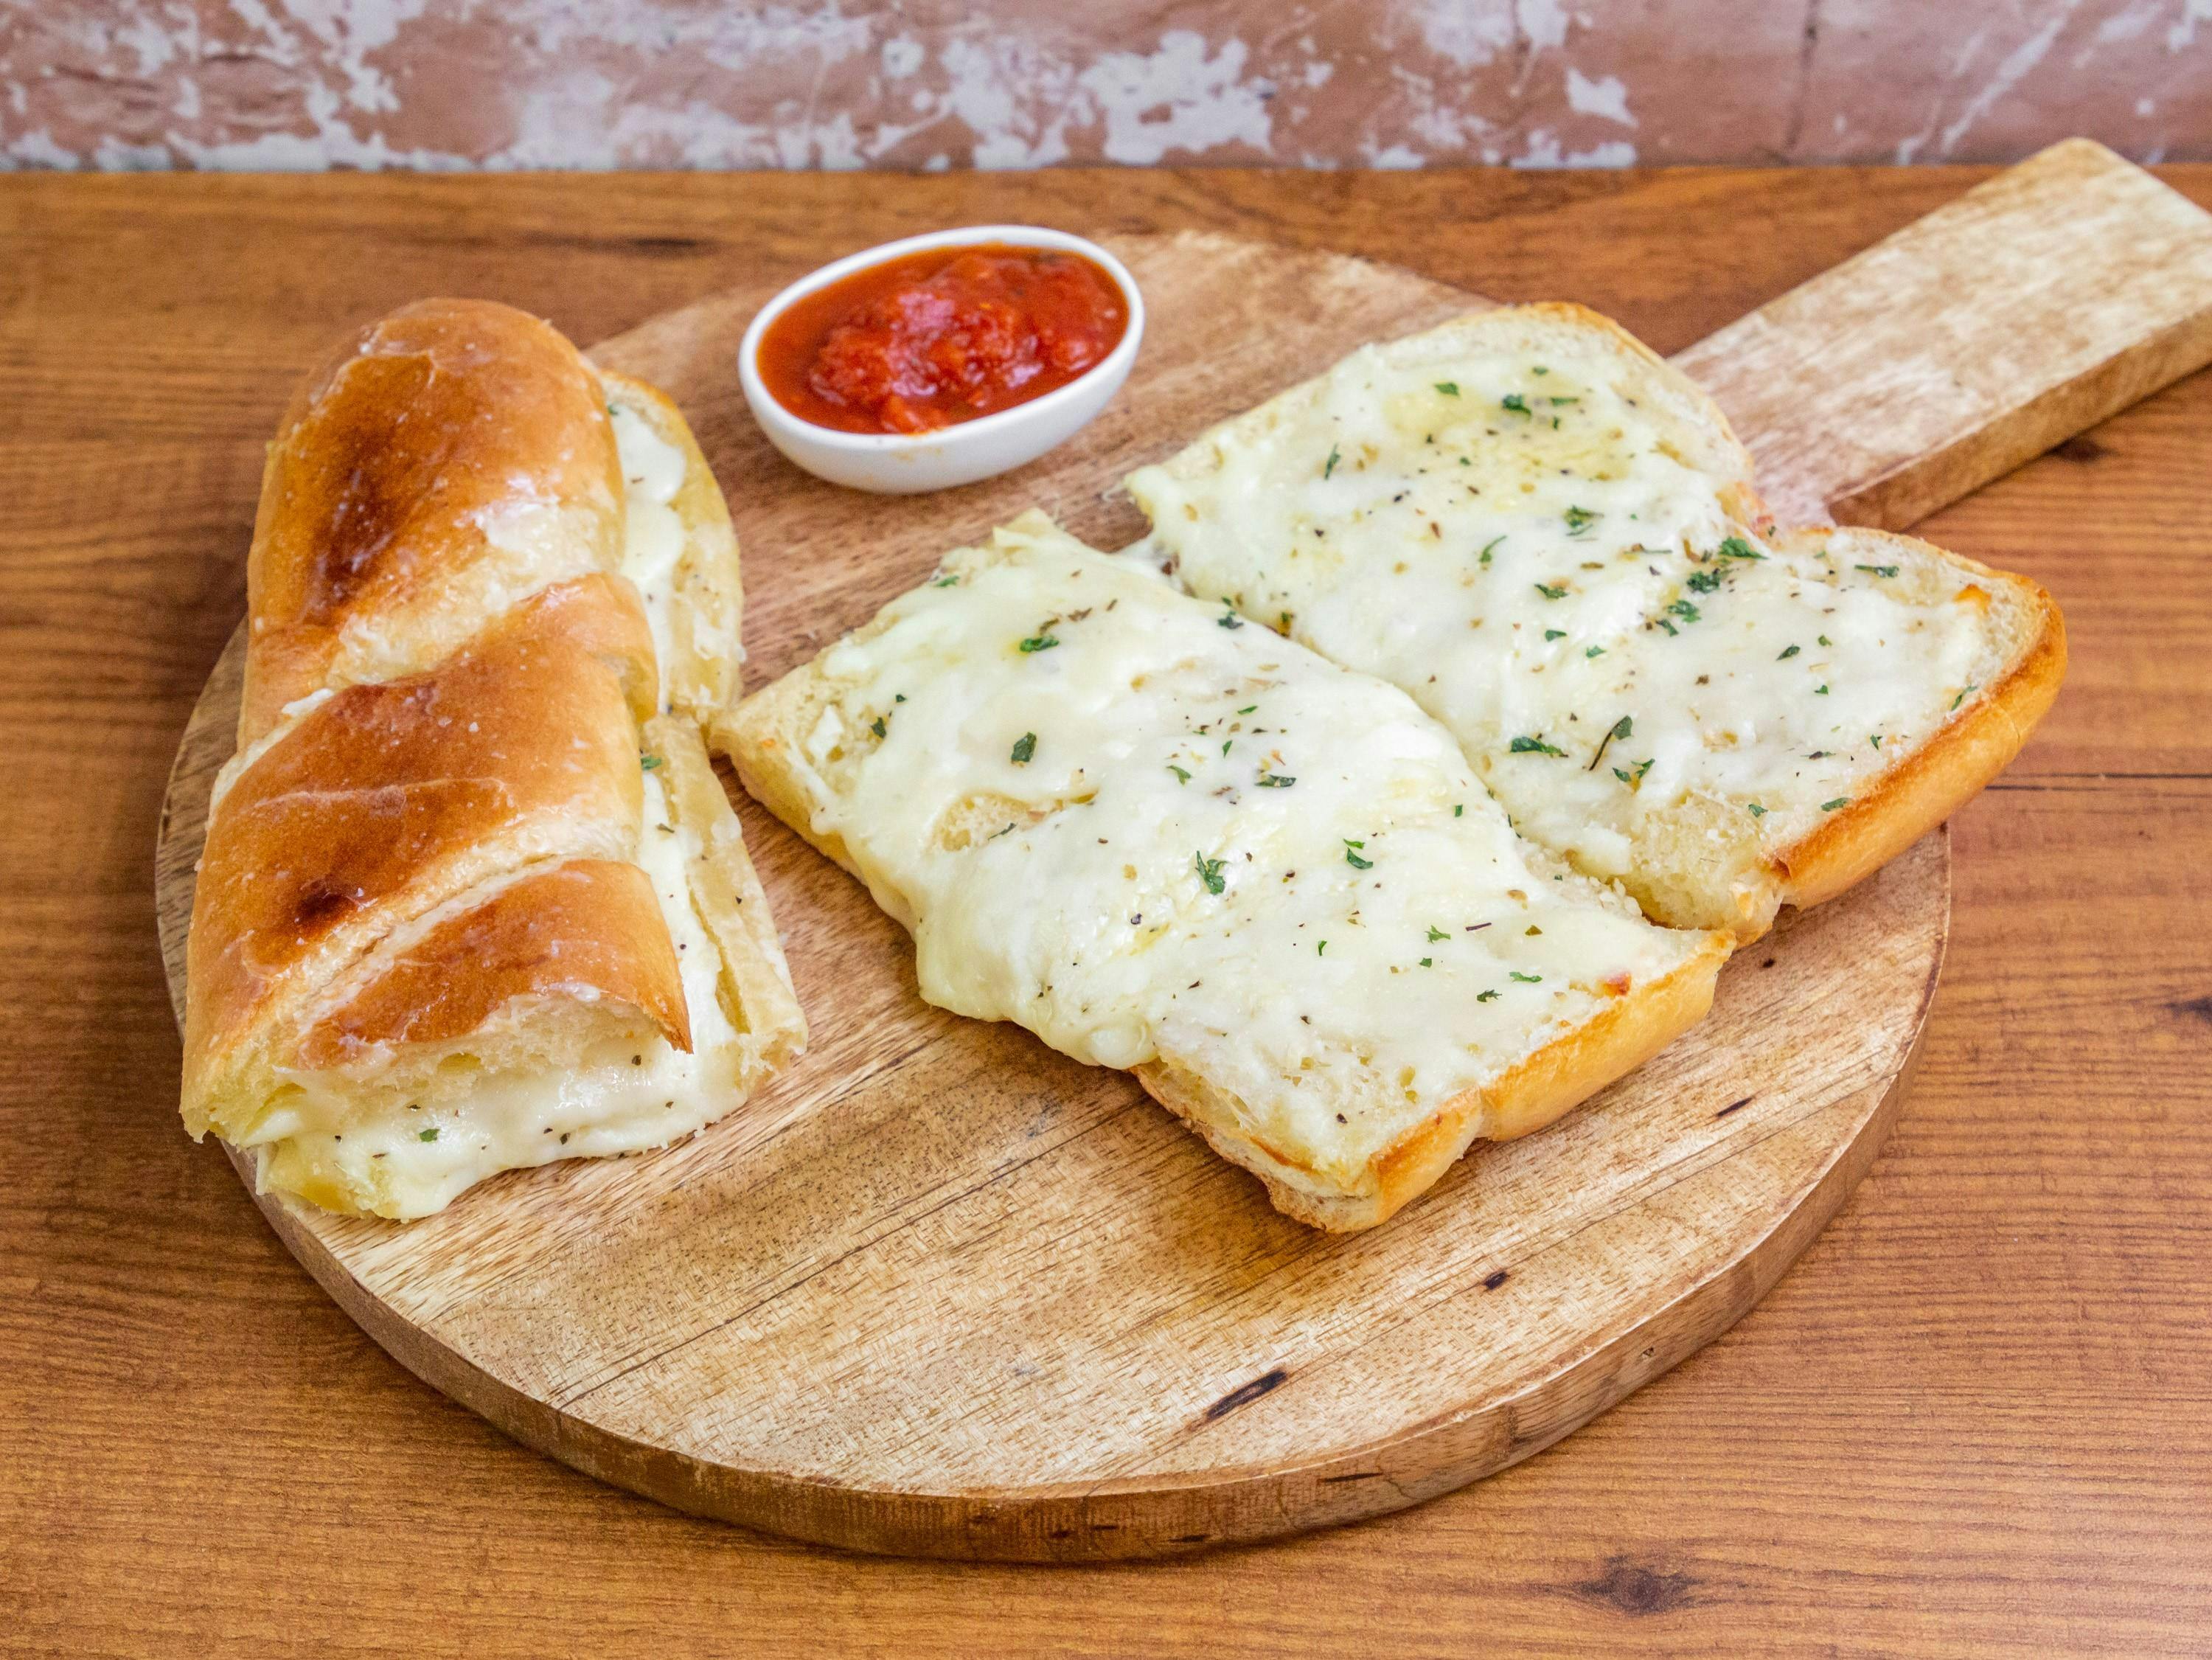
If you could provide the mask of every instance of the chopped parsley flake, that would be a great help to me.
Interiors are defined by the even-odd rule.
[[[1757,561],[1764,559],[1765,556],[1758,551],[1741,538],[1731,536],[1723,542],[1717,550],[1718,557]]]
[[[884,719],[879,715],[871,722],[871,730],[879,739],[887,736],[887,726]]]
[[[1700,620],[1700,611],[1695,604],[1686,599],[1674,601],[1668,608],[1669,612],[1682,618],[1685,622],[1695,623]]]
[[[418,1141],[426,1143],[437,1141],[440,1133],[439,1128],[434,1126],[418,1132],[417,1138]]]
[[[1579,538],[1584,535],[1602,515],[1598,513],[1576,506],[1570,506],[1563,516],[1571,537]]]
[[[1346,862],[1354,868],[1364,869],[1372,868],[1372,861],[1360,856],[1358,850],[1363,848],[1365,842],[1345,839],[1344,842]]]
[[[1479,555],[1479,562],[1486,566],[1491,562],[1492,551],[1507,538],[1504,534],[1500,534],[1493,538],[1483,547]]]
[[[1755,819],[1763,817],[1768,810],[1760,804],[1754,802],[1747,804],[1747,811]]]
[[[1218,895],[1224,891],[1225,883],[1221,873],[1224,860],[1221,859],[1208,860],[1201,854],[1194,854],[1194,866],[1199,878],[1210,893]]]
[[[1176,775],[1181,783],[1187,784],[1192,775],[1189,772],[1177,765],[1169,763],[1167,769]]]
[[[1832,812],[1848,805],[1852,798],[1840,797],[1824,802],[1820,809],[1824,812]]]
[[[1460,396],[1460,388],[1455,382],[1443,381],[1435,383],[1436,390],[1444,395],[1455,398]]]
[[[1606,648],[1593,645],[1585,650],[1585,659],[1591,659],[1606,654]]]
[[[1036,734],[1032,732],[1025,733],[1012,745],[1011,751],[1011,762],[1018,764],[1026,764],[1033,758],[1036,744]]]
[[[1785,648],[1779,654],[1777,661],[1786,660],[1799,654],[1802,648],[1793,643]]]
[[[1527,974],[1516,970],[1510,972],[1510,978],[1516,982],[1532,984],[1541,982],[1540,975]]]
[[[1238,709],[1235,712],[1239,715],[1249,714],[1256,711],[1257,705],[1250,705]]]
[[[1544,637],[1547,642],[1552,641],[1565,637],[1565,631],[1558,629],[1547,629],[1544,633]]]
[[[1056,648],[1060,642],[1053,635],[1047,634],[1024,638],[1019,643],[1018,649],[1023,654],[1030,654]]]
[[[1533,414],[1522,394],[1516,392],[1506,396],[1501,401],[1501,407],[1510,411],[1530,417]]]
[[[1512,739],[1509,747],[1510,753],[1539,753],[1553,757],[1563,757],[1565,753],[1563,750],[1545,741],[1540,737],[1517,735]]]
[[[1261,773],[1256,780],[1257,786],[1261,787],[1283,788],[1293,786],[1297,781],[1294,775],[1289,775]]]
[[[1869,573],[1881,578],[1892,578],[1898,575],[1900,567],[1894,565],[1863,564],[1855,565],[1854,569],[1859,571]]]
[[[1463,816],[1463,804],[1455,804],[1454,810],[1454,817],[1458,818]]]
[[[1322,476],[1325,480],[1330,477],[1341,459],[1340,449],[1334,444],[1325,464]]]
[[[1429,942],[1433,943],[1445,940],[1449,938],[1449,934],[1431,925],[1427,930],[1426,938]]]
[[[1539,582],[1533,585],[1538,592],[1547,599],[1552,600],[1557,600],[1565,597],[1566,590],[1564,585],[1553,586]]]
[[[1496,989],[1487,989],[1478,994],[1476,1000],[1480,1003],[1496,1000],[1500,994]]]
[[[648,772],[659,769],[664,763],[664,758],[656,754],[646,753],[641,755],[641,766],[642,770]]]
[[[1830,648],[1832,642],[1824,634],[1816,636],[1817,643],[1823,648]]]
[[[1432,967],[1432,958],[1425,957],[1419,959],[1419,965],[1424,968]]]
[[[1218,625],[1225,629],[1234,630],[1243,626],[1243,621],[1225,602],[1223,614],[1216,619]]]
[[[1978,689],[1978,684],[1969,684],[1956,696],[1950,708],[1954,711],[1959,708],[1966,696]]]
[[[948,575],[933,581],[931,585],[933,587],[942,588],[957,585],[960,580],[957,575]]]
[[[1601,760],[1609,745],[1616,739],[1625,739],[1632,734],[1632,716],[1624,715],[1615,722],[1601,740],[1586,770],[1594,770]]]
[[[1717,590],[1721,587],[1722,578],[1719,573],[1714,570],[1700,570],[1692,574],[1687,580],[1686,586],[1693,593],[1708,593]]]
[[[1829,695],[1829,686],[1824,683],[1814,688],[1814,695]]]

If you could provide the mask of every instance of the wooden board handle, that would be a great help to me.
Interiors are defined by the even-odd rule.
[[[1839,522],[1900,530],[2212,360],[2212,216],[2100,145],[2076,137],[2049,148],[1675,356],[1674,362],[1711,390],[1754,454],[1761,492],[1784,523]]]

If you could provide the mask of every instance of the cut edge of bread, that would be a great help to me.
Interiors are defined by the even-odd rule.
[[[722,957],[726,1012],[747,1045],[739,1081],[746,1094],[805,1052],[809,1032],[768,902],[744,844],[742,830],[696,724],[684,715],[657,715],[643,730],[647,740],[664,759],[664,787],[677,823],[696,835],[701,853],[686,873],[691,902]]]
[[[726,498],[686,419],[672,399],[656,386],[619,371],[594,366],[602,385],[647,420],[659,437],[684,454],[686,475],[672,504],[684,527],[685,550],[677,567],[672,618],[678,661],[660,666],[663,702],[707,727],[724,707],[734,702],[741,690],[743,590],[740,555]]]

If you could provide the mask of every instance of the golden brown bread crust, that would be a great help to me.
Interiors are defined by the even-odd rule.
[[[479,648],[422,675],[342,690],[302,715],[235,777],[214,809],[198,884],[189,946],[185,1048],[187,1098],[244,1034],[272,1018],[275,1002],[296,1003],[374,939],[480,882],[544,857],[628,857],[641,811],[635,728],[618,678],[591,646],[619,632],[622,619],[582,594],[492,631]],[[563,629],[585,623],[582,644]],[[599,595],[610,606],[622,597],[611,587]],[[660,927],[648,889],[645,913]]]
[[[1146,1091],[1181,1118],[1222,1156],[1261,1177],[1275,1207],[1309,1225],[1339,1233],[1376,1226],[1434,1184],[1475,1139],[1510,1140],[1544,1128],[1651,1057],[1709,1012],[1719,970],[1731,952],[1724,936],[1711,935],[1698,955],[1658,980],[1629,988],[1592,1020],[1526,1057],[1489,1085],[1456,1095],[1377,1156],[1360,1191],[1326,1192],[1312,1184],[1301,1162],[1237,1129],[1237,1115],[1213,1086],[1194,1073],[1165,1062],[1147,1063],[1134,1069]]]
[[[1945,557],[1966,569],[2032,592],[2041,621],[2031,643],[1996,684],[1984,689],[1927,742],[1907,754],[1808,835],[1774,856],[1784,901],[1803,908],[1829,900],[1881,866],[1966,803],[2011,763],[2054,701],[2065,672],[2068,653],[2063,615],[2047,592],[2023,578],[1990,571],[1953,554]]]
[[[478,652],[501,641],[532,636],[559,636],[602,662],[617,676],[631,712],[641,723],[658,708],[659,677],[653,640],[641,602],[634,586],[617,576],[597,575],[544,588],[491,623],[472,641],[469,649]]]
[[[311,1068],[341,1067],[377,1045],[447,1043],[477,1031],[493,1016],[523,997],[586,992],[638,1010],[677,1047],[689,1051],[692,1043],[677,958],[645,872],[633,863],[572,860],[506,883],[481,903],[439,924],[383,964],[374,979],[317,1020],[301,1044],[301,1059]]]
[[[294,399],[269,453],[249,565],[249,649],[240,723],[241,745],[268,730],[285,704],[325,685],[390,677],[434,663],[514,599],[555,580],[617,568],[623,524],[623,492],[613,436],[596,380],[572,345],[550,326],[516,309],[485,301],[433,299],[406,307],[363,330],[309,377]]]

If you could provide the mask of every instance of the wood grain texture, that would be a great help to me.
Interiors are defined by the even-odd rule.
[[[1838,522],[1899,530],[2212,360],[2212,215],[2093,141],[2075,138],[2054,146],[1680,354],[1676,363],[1708,386],[1753,451],[1763,494],[1785,524]]]
[[[1957,821],[1954,926],[1942,985],[1895,1134],[1849,1206],[1754,1315],[1691,1361],[1537,1459],[1407,1514],[1261,1549],[1080,1571],[864,1559],[782,1543],[627,1499],[516,1446],[396,1366],[294,1265],[216,1153],[175,1133],[175,1036],[153,938],[149,846],[167,769],[191,703],[236,620],[261,447],[297,370],[335,328],[432,290],[497,294],[595,339],[720,285],[778,279],[848,247],[954,220],[1031,219],[1125,231],[1202,226],[1387,258],[1502,298],[1577,297],[1677,350],[1954,197],[1981,173],[1914,169],[1748,173],[1271,176],[1219,172],[908,178],[0,179],[0,374],[15,423],[0,452],[0,733],[22,766],[0,820],[0,1111],[11,1154],[0,1217],[0,1415],[16,1432],[0,1469],[0,1651],[533,1655],[573,1650],[876,1653],[1581,1652],[2202,1653],[2212,1632],[2212,1434],[2211,1140],[2203,1108],[2212,1039],[2202,868],[2212,857],[2212,612],[2199,481],[2212,465],[2212,378],[2197,375],[1946,512],[1926,530],[1945,545],[2032,574],[2067,608],[2075,654],[2067,695],[2021,763]],[[2212,202],[2212,168],[2160,176]]]
[[[435,1219],[404,1226],[330,1215],[270,1193],[258,1201],[282,1238],[348,1311],[410,1368],[532,1445],[679,1507],[834,1544],[899,1554],[1043,1560],[1155,1555],[1275,1535],[1400,1509],[1537,1452],[1726,1329],[1811,1240],[1875,1156],[1933,992],[1948,915],[1947,844],[1935,837],[1861,894],[1783,930],[1736,964],[1699,1032],[1550,1132],[1476,1152],[1407,1215],[1360,1237],[1329,1239],[1291,1222],[1120,1073],[1075,1066],[1016,1030],[949,1017],[919,1000],[907,939],[854,884],[741,795],[748,843],[780,923],[812,1030],[808,1055],[726,1119],[684,1146],[627,1161],[571,1164],[483,1184]],[[891,500],[830,488],[779,460],[729,383],[738,340],[768,291],[730,289],[616,337],[592,355],[669,392],[729,489],[747,557],[750,672],[778,675],[924,575],[944,553],[1039,502],[1103,547],[1142,533],[1120,477],[1363,343],[1416,330],[1484,302],[1399,268],[1206,234],[1114,239],[1156,319],[1138,369],[1108,413],[1036,466],[963,490]],[[179,1005],[206,794],[235,732],[241,642],[233,641],[179,745],[157,859],[160,931]]]

